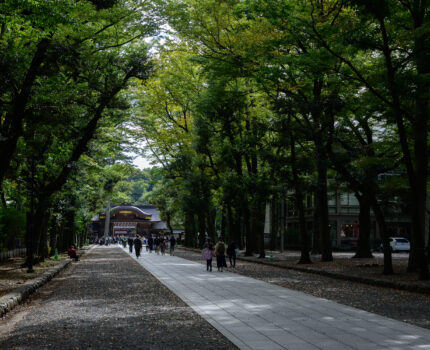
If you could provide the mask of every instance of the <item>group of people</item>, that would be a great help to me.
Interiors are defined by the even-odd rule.
[[[116,239],[115,243],[121,243],[125,249],[128,244],[130,253],[133,253],[133,247],[137,258],[140,256],[143,244],[145,244],[147,252],[152,253],[154,250],[156,254],[165,255],[166,249],[169,249],[170,255],[174,255],[174,251],[176,243],[176,239],[173,235],[169,238],[165,236],[161,237],[160,236],[152,237],[150,234],[148,238],[143,238],[143,243],[141,238],[137,234],[135,238],[131,237],[127,238],[123,237]],[[236,267],[237,247],[236,242],[233,240],[229,243],[227,247],[222,238],[214,245],[210,239],[204,244],[203,251],[203,255],[206,262],[207,271],[212,272],[212,262],[213,258],[216,258],[217,268],[221,273],[226,266],[227,268],[226,253],[229,259],[230,267]],[[72,251],[70,255],[74,259],[75,257]],[[98,244],[106,244],[106,242]]]
[[[137,236],[133,239],[132,237],[129,237],[127,241],[124,240],[126,239],[122,239],[123,244],[124,248],[126,244],[127,244],[128,244],[130,253],[134,252],[133,251],[133,247],[134,247],[135,253],[137,258],[139,258],[142,248],[142,242],[139,236]],[[126,243],[125,245],[124,243],[125,241]]]
[[[121,242],[124,248],[128,245],[130,253],[132,253],[134,248],[137,259],[139,257],[144,243],[145,244],[147,252],[152,253],[153,250],[158,254],[165,255],[166,250],[168,246],[170,253],[170,255],[174,255],[174,251],[176,243],[176,239],[173,235],[169,238],[165,237],[158,237],[158,236],[154,238],[150,235],[148,238],[144,238],[144,242],[138,235],[134,238],[130,237],[128,239],[124,238],[121,238]]]
[[[206,261],[206,265],[207,271],[212,271],[212,260],[215,256],[216,259],[218,271],[223,272],[223,268],[227,266],[225,253],[226,255],[226,252],[229,258],[230,266],[234,268],[236,266],[237,246],[235,241],[231,241],[227,247],[227,250],[224,242],[221,238],[215,246],[214,246],[211,240],[207,241],[204,246],[203,255]]]
[[[151,254],[153,250],[157,254],[165,255],[166,249],[169,249],[170,255],[174,255],[174,251],[176,243],[176,239],[173,235],[169,238],[165,236],[163,237],[156,236],[154,239],[151,235],[148,237],[145,242],[146,246],[146,250]]]
[[[116,237],[102,237],[100,238],[93,243],[95,243],[101,245],[107,245],[107,246],[111,244],[116,244],[120,242],[120,239]]]

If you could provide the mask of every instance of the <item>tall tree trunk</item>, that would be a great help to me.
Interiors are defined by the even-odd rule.
[[[227,236],[226,235],[226,213],[225,207],[222,207],[221,212],[221,218],[220,231],[220,235],[223,237]],[[233,235],[230,234],[230,231],[229,234],[229,240],[231,240],[233,239]]]
[[[318,173],[316,190],[317,194],[316,209],[318,213],[318,230],[320,234],[321,254],[321,261],[325,262],[329,261],[333,261],[332,250],[332,245],[330,236],[328,214],[328,206],[327,183],[327,177],[328,161],[323,146],[322,141],[317,138],[315,145],[317,149],[317,171]]]
[[[3,190],[1,190],[1,184],[0,186],[0,195],[2,206],[3,208],[7,208],[7,204],[5,196]]]
[[[40,68],[44,61],[46,56],[46,53],[50,43],[50,39],[44,38],[37,44],[35,52],[29,67],[26,73],[20,90],[13,101],[11,111],[4,116],[4,121],[0,125],[5,127],[0,129],[0,152],[0,187],[3,182],[4,177],[15,152],[18,140],[24,130],[22,126],[24,117],[24,113],[31,95],[31,91],[39,73],[40,73]]]
[[[353,258],[374,258],[371,252],[370,237],[371,224],[370,207],[370,201],[367,195],[363,194],[363,195],[356,193],[356,196],[359,201],[360,208],[359,217],[359,235],[358,240],[357,251]]]
[[[227,227],[228,235],[231,239],[235,239],[232,237],[236,237],[237,233],[236,234],[234,225],[235,227],[233,220],[233,216],[232,207],[230,202],[228,202],[227,205]]]
[[[34,256],[39,255],[39,246],[38,242],[40,242],[41,234],[44,221],[44,217],[46,212],[46,200],[42,197],[38,198],[37,205],[34,205],[34,194],[31,195],[31,207],[29,212],[27,212],[27,220],[28,222],[26,230],[26,236],[27,258],[26,265],[29,266],[29,271],[33,265],[34,261]]]
[[[199,248],[202,248],[206,240],[206,217],[204,213],[199,213],[198,218],[199,234],[198,238],[198,242]]]
[[[209,238],[214,242],[216,241],[218,237],[216,235],[215,225],[216,215],[216,211],[214,210],[209,209],[208,213],[206,217],[207,222],[207,226],[208,238]],[[223,237],[222,235],[223,239],[225,239],[224,235]]]
[[[310,258],[306,228],[305,216],[304,199],[302,185],[301,181],[299,177],[297,166],[295,141],[294,137],[292,133],[290,133],[290,141],[291,157],[293,180],[295,195],[296,203],[298,211],[299,221],[300,238],[301,244],[301,254],[299,264],[308,264],[312,263]]]
[[[250,219],[250,215],[247,197],[246,195],[242,202],[243,217],[244,223],[245,235],[246,245],[245,256],[253,256],[254,249],[255,245],[254,238],[251,231]]]
[[[253,234],[256,239],[258,239],[258,248],[259,258],[264,258],[266,257],[265,253],[264,230],[265,206],[265,200],[262,198],[257,198],[254,203],[253,208],[254,208],[253,213]]]
[[[39,237],[38,241],[39,245],[38,251],[39,261],[42,262],[49,256],[48,245],[48,228],[50,213],[50,211],[45,209],[45,210],[42,217],[38,235]]]
[[[270,216],[269,220],[270,224],[270,250],[275,250],[277,245],[277,235],[276,214],[277,200],[277,196],[274,196],[270,202]],[[282,248],[281,246],[281,250],[282,252]]]
[[[187,212],[185,216],[185,240],[184,242],[185,246],[190,247],[196,247],[196,236],[195,223],[194,214],[191,212]]]
[[[416,63],[418,75],[417,84],[417,89],[415,97],[416,101],[416,109],[415,122],[413,124],[415,162],[415,185],[412,192],[412,203],[416,208],[412,207],[413,213],[412,221],[413,225],[412,243],[415,249],[411,246],[411,251],[408,269],[415,269],[415,265],[419,271],[419,278],[422,280],[428,280],[430,276],[428,268],[427,259],[430,255],[426,259],[425,244],[425,232],[427,188],[428,154],[427,138],[428,134],[429,94],[430,83],[426,77],[430,75],[430,43],[427,35],[422,32],[422,29],[428,25],[428,1],[414,1],[412,11],[414,23],[414,27],[417,33],[414,37],[414,58]]]
[[[55,252],[55,250],[57,247],[57,236],[58,220],[56,215],[52,215],[51,222],[50,220],[49,235],[49,244],[50,248],[48,256],[50,257],[54,256]],[[57,208],[53,210],[55,212],[59,209]]]
[[[383,246],[384,254],[384,265],[383,274],[388,275],[393,274],[392,256],[391,247],[389,243],[389,238],[385,218],[383,213],[375,197],[374,196],[370,198],[372,208],[374,212],[376,220],[377,221]]]
[[[64,223],[63,240],[64,245],[63,249],[65,250],[67,249],[72,245],[74,245],[73,237],[74,235],[75,210],[71,209],[66,209],[65,212],[65,219]]]
[[[166,214],[166,224],[170,232],[170,235],[173,236],[173,228],[171,222],[171,217],[172,217],[171,213],[167,210],[165,214]]]
[[[427,263],[430,264],[430,211],[428,210],[426,210],[426,212],[428,216],[427,221],[428,219],[428,225],[427,230],[428,228],[427,235]]]
[[[316,190],[314,193],[315,206],[313,216],[313,234],[312,251],[311,249],[312,254],[316,255],[317,254],[321,254],[321,236],[318,223],[319,223],[319,213],[316,207],[317,207],[318,199],[318,193]]]
[[[232,215],[233,223],[233,230],[234,234],[233,236],[240,249],[242,249],[245,247],[244,236],[243,228],[241,222],[242,222],[241,209],[242,208],[236,208],[233,212],[233,217]]]
[[[393,64],[391,55],[392,53],[383,15],[378,14],[377,18],[379,22],[382,40],[382,50],[384,55],[387,72],[388,87],[392,98],[392,108],[396,121],[401,147],[411,189],[410,201],[412,213],[411,217],[412,225],[411,248],[409,258],[408,271],[414,271],[419,270],[419,278],[424,281],[430,278],[425,252],[424,238],[428,158],[427,154],[428,112],[428,84],[423,77],[426,74],[430,73],[428,62],[428,48],[423,34],[417,35],[415,39],[414,56],[417,66],[418,73],[416,99],[416,111],[412,125],[412,135],[414,146],[414,158],[409,147],[408,136],[404,121],[405,114],[401,107],[399,91],[396,79],[396,71]],[[418,9],[415,3],[413,11],[422,12],[420,16],[418,12],[414,19],[414,28],[420,30],[423,24],[423,20],[426,9]]]

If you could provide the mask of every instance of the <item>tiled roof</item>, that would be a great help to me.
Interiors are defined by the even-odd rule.
[[[152,215],[146,211],[144,211],[140,208],[135,206],[119,205],[121,206],[116,206],[111,209],[111,211],[125,210],[129,210],[137,212],[141,215],[144,216],[148,216]]]

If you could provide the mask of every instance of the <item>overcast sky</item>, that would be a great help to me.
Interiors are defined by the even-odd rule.
[[[152,166],[149,160],[141,156],[138,156],[133,160],[133,164],[137,166],[140,169],[151,168]]]

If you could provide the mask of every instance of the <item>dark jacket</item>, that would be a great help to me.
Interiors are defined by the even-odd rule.
[[[135,249],[136,249],[140,250],[142,247],[142,241],[138,238],[137,237],[134,241],[134,243]]]
[[[230,242],[230,244],[228,246],[227,251],[227,255],[231,256],[235,256],[236,255],[236,251],[237,247],[235,242]]]

